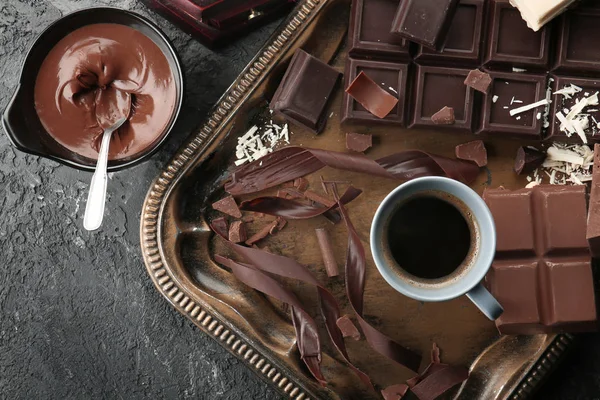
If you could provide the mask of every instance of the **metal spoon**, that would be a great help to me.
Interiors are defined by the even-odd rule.
[[[98,229],[101,225],[103,218],[105,205],[107,184],[107,164],[110,145],[110,140],[113,132],[119,128],[128,118],[131,110],[131,94],[111,87],[98,91],[95,102],[96,106],[96,115],[97,121],[104,130],[95,171],[91,181],[84,217],[83,225],[86,230],[90,231]]]

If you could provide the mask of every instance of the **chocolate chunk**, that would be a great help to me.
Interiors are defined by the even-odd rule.
[[[575,332],[597,329],[596,306],[590,254],[586,237],[586,186],[564,186],[540,185],[533,188],[514,191],[498,189],[485,191],[483,196],[492,213],[496,225],[497,239],[496,254],[487,281],[491,292],[504,308],[504,313],[495,322],[501,334],[529,334]]]
[[[229,230],[229,234],[228,236],[230,241],[234,243],[241,243],[247,241],[247,235],[244,223],[241,221],[235,221],[231,223]]]
[[[487,94],[489,91],[492,80],[491,76],[487,73],[479,70],[478,68],[474,70],[470,71],[467,77],[464,82],[464,84],[482,93]]]
[[[549,67],[550,40],[551,30],[546,27],[537,32],[532,31],[521,17],[518,10],[513,7],[508,0],[492,0],[489,5],[490,11],[488,47],[485,62],[486,66],[496,66],[508,68],[517,67],[547,71]]]
[[[316,234],[318,242],[321,252],[324,264],[328,277],[334,277],[339,275],[338,265],[335,259],[335,254],[331,240],[330,236],[326,230],[322,228],[316,228]]]
[[[302,50],[298,49],[294,55],[286,72],[270,104],[272,110],[287,119],[303,126],[317,133],[321,132],[325,125],[327,119],[326,108],[340,75],[335,69]]]
[[[530,147],[520,147],[517,152],[517,155],[515,161],[514,170],[518,175],[531,173],[542,165],[546,158],[546,153]]]
[[[525,105],[536,103],[546,98],[546,75],[540,74],[531,74],[490,72],[492,80],[490,95],[486,96],[483,108],[482,129],[478,132],[492,136],[515,137],[526,139],[538,140],[542,138],[543,126],[543,118],[538,119],[537,114],[544,111],[543,107],[536,108],[511,116],[510,111]]]
[[[241,218],[242,215],[234,198],[230,195],[212,204],[213,209],[222,212],[235,218]]]
[[[358,330],[348,315],[344,315],[337,320],[336,323],[341,332],[344,337],[350,337],[354,340],[360,340],[361,336],[360,332]]]
[[[382,397],[383,395],[384,400],[401,400],[407,392],[409,388],[406,384],[396,384],[387,387],[381,391]]]
[[[448,128],[471,133],[473,129],[474,119],[474,90],[464,85],[464,81],[469,73],[469,69],[423,66],[417,66],[417,79],[414,103],[415,107],[411,127],[430,127],[435,125],[441,128]],[[444,107],[453,107],[456,122],[452,125],[438,125],[432,120],[432,116]]]
[[[439,125],[453,125],[455,122],[454,108],[445,106],[440,110],[431,116],[431,120],[434,124]]]
[[[458,0],[402,0],[399,5],[392,23],[391,32],[399,35],[413,42],[415,42],[435,50],[441,49],[451,24],[458,5]]]
[[[278,222],[279,221],[275,220],[265,226],[253,235],[248,239],[247,239],[245,243],[250,246],[266,238],[278,225]]]
[[[372,57],[379,59],[410,60],[410,42],[398,35],[390,33],[390,28],[398,5],[397,1],[391,0],[354,0],[352,5],[349,32],[349,56]]]
[[[405,114],[407,106],[407,90],[408,64],[375,61],[371,60],[358,60],[350,58],[346,64],[345,80],[347,87],[362,71],[371,78],[393,97],[398,97],[396,106],[383,119],[379,118],[370,112],[346,92],[343,93],[342,122],[353,122],[373,124],[391,124],[401,126],[405,126]]]
[[[586,237],[588,241],[592,257],[596,258],[600,258],[600,144],[596,144],[594,147],[594,163],[592,172],[593,176],[590,195]]]
[[[372,135],[368,134],[346,133],[346,149],[357,152],[363,152],[372,147]]]
[[[484,18],[485,0],[460,0],[459,4],[454,16],[442,51],[435,51],[421,45],[415,58],[419,63],[426,62],[440,64],[469,65],[475,65],[479,63],[481,46],[484,23]]]
[[[564,14],[560,21],[559,32],[559,38],[557,52],[557,62],[556,69],[561,72],[565,72],[580,73],[584,71],[595,72],[600,72],[600,53],[598,50],[600,43],[598,40],[598,28],[600,25],[600,8],[580,6],[571,10]]]
[[[472,161],[476,163],[479,167],[483,167],[487,165],[487,152],[484,143],[480,140],[470,142],[458,145],[455,149],[455,154],[457,158],[464,160]]]
[[[348,94],[364,107],[369,112],[381,119],[385,118],[396,106],[398,103],[398,99],[390,94],[376,83],[362,71],[361,71],[355,79],[354,79],[346,90],[347,95]]]
[[[309,184],[308,180],[302,177],[298,178],[297,177],[294,181],[294,186],[298,191],[302,192],[306,190],[308,188]]]

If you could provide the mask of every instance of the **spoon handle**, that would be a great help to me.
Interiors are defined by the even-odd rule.
[[[83,225],[86,230],[91,231],[98,229],[101,225],[103,219],[105,204],[107,184],[107,162],[110,143],[110,139],[114,129],[108,129],[104,131],[98,158],[96,169],[91,180],[89,192],[84,216]]]

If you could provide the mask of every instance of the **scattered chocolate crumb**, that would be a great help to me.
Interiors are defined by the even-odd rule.
[[[456,146],[455,150],[455,154],[458,159],[466,160],[475,162],[479,167],[483,167],[487,165],[487,151],[484,144],[482,140],[476,140]]]
[[[372,135],[368,134],[346,133],[346,148],[351,151],[359,152],[363,152],[372,147]]]
[[[219,211],[236,218],[241,218],[242,216],[241,212],[234,198],[230,195],[212,204],[213,209]]]
[[[381,391],[382,397],[383,395],[384,400],[401,400],[406,394],[409,388],[406,384],[395,384],[388,387]]]
[[[465,85],[483,93],[486,94],[488,93],[491,86],[492,80],[491,76],[487,73],[477,69],[470,71],[467,77],[464,82]]]
[[[304,196],[308,199],[323,205],[329,207],[333,206],[335,203],[335,201],[329,199],[309,190],[308,190],[304,192]]]
[[[518,175],[531,173],[542,165],[546,158],[546,153],[531,147],[520,147],[517,152],[514,168],[515,171]]]
[[[431,120],[434,124],[443,125],[451,125],[455,123],[454,108],[445,106],[442,109],[431,116]]]
[[[247,241],[247,233],[243,221],[235,221],[231,223],[229,230],[229,241],[236,243],[241,243]]]
[[[360,332],[358,330],[348,315],[344,315],[336,320],[336,324],[342,333],[343,337],[350,337],[354,340],[360,340],[361,336]]]
[[[339,275],[338,265],[335,259],[335,254],[329,233],[323,228],[317,228],[316,233],[324,264],[328,277],[334,277]]]
[[[270,233],[272,229],[277,226],[278,222],[277,220],[273,220],[272,222],[265,226],[260,230],[244,242],[248,245],[252,245],[261,240],[267,237]]]
[[[298,178],[294,180],[294,187],[299,191],[303,192],[308,188],[309,184],[308,180],[307,180],[304,178]]]

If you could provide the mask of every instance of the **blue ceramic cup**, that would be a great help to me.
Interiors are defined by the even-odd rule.
[[[492,215],[482,198],[469,187],[455,180],[441,177],[426,177],[415,179],[401,185],[391,192],[379,206],[371,226],[370,241],[371,249],[377,268],[385,280],[397,291],[416,300],[429,302],[450,300],[466,294],[475,305],[491,320],[497,319],[503,313],[503,308],[481,283],[492,264],[496,245],[496,232]],[[387,235],[391,218],[401,205],[409,199],[432,193],[438,193],[459,210],[469,225],[471,232],[471,241],[468,254],[464,261],[450,274],[438,279],[427,279],[416,276],[403,269],[391,255],[390,244]]]

